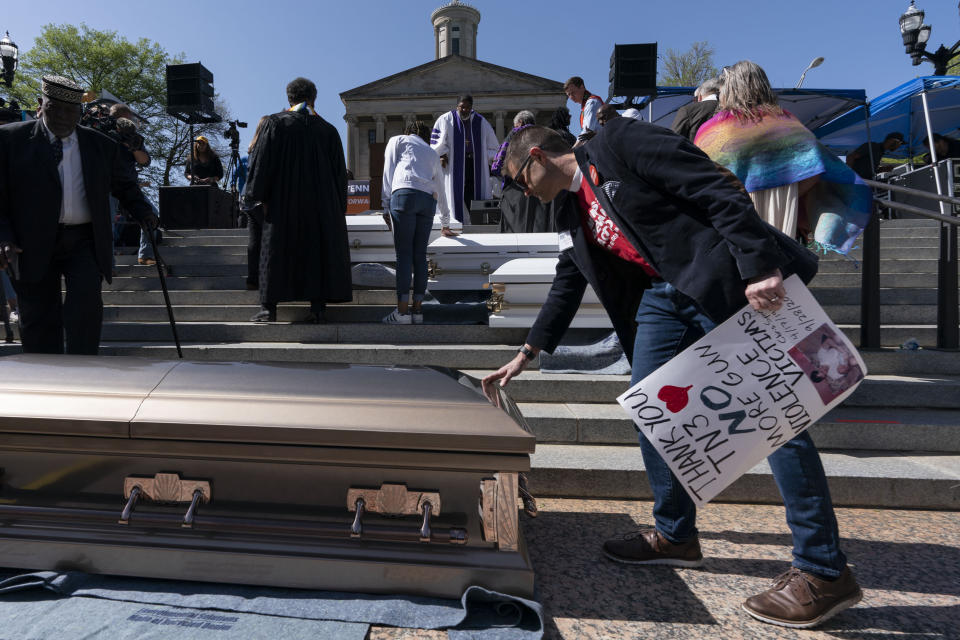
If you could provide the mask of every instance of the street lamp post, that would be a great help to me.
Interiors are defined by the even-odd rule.
[[[820,56],[815,58],[803,71],[799,80],[794,89],[800,89],[804,81],[806,73],[810,70],[819,66],[824,62],[824,57]]]
[[[11,87],[18,64],[18,47],[10,38],[8,30],[6,36],[0,39],[0,59],[2,59],[2,76],[4,84],[8,87]]]
[[[916,8],[915,0],[911,0],[910,5],[905,13],[899,19],[900,29],[906,54],[911,57],[913,66],[919,66],[924,58],[933,63],[935,68],[934,75],[946,75],[949,63],[960,51],[960,40],[948,49],[942,44],[933,54],[926,50],[932,27],[923,23],[925,12]]]

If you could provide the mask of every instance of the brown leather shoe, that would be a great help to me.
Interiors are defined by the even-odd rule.
[[[700,567],[704,562],[698,538],[695,536],[686,542],[679,544],[673,544],[665,538],[655,529],[642,529],[605,542],[603,546],[604,554],[609,558],[620,563],[647,565],[662,565],[682,567]]]
[[[138,265],[151,266],[157,263],[155,259],[151,258],[138,258]]]
[[[760,621],[776,625],[793,628],[808,628],[813,627],[859,602],[862,597],[862,592],[848,566],[836,581],[826,581],[810,573],[793,568],[777,577],[769,589],[746,600],[741,607],[749,614]]]

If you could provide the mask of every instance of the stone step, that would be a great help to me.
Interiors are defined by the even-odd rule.
[[[205,322],[234,323],[247,321],[261,309],[260,304],[246,305],[178,305],[173,308],[175,318],[178,323]],[[389,314],[394,305],[384,306],[347,304],[343,305],[330,305],[327,310],[327,321],[334,323],[379,323],[383,317]],[[104,322],[163,322],[168,320],[168,313],[165,305],[138,305],[134,306],[105,306],[103,312]],[[283,305],[278,307],[278,322],[295,322],[308,313],[309,305],[304,303],[296,305]],[[426,323],[430,321],[430,309],[426,308],[424,314]]]
[[[906,409],[844,407],[833,410],[809,429],[818,446],[825,449],[918,451],[960,453],[960,412],[949,409]],[[636,445],[638,436],[632,421],[618,404],[564,403],[518,403],[518,407],[540,443],[566,443]]]
[[[836,506],[960,510],[960,455],[933,453],[906,454],[888,451],[820,451],[833,502]],[[641,455],[636,447],[613,446],[561,445],[537,445],[529,475],[529,488],[536,497],[576,497],[606,499],[652,499]],[[716,501],[782,504],[782,499],[765,460],[735,481],[717,497]]]
[[[395,365],[422,365],[461,369],[472,367],[496,369],[516,355],[516,346],[500,344],[472,344],[467,348],[460,344],[358,344],[354,343],[336,344],[266,342],[248,342],[228,344],[186,342],[182,346],[185,359],[208,361],[260,361]],[[173,342],[124,342],[110,341],[102,343],[100,353],[104,355],[121,355],[176,360],[177,356]],[[19,351],[19,345],[0,345],[8,350],[0,351],[3,355]]]
[[[246,264],[246,246],[176,246],[162,245],[157,248],[161,255],[168,264],[173,265],[182,263],[201,264]],[[138,256],[136,252],[119,254],[115,257],[117,265],[137,265]]]
[[[182,345],[186,359],[229,361],[243,360],[260,361],[283,361],[391,364],[398,362],[396,354],[402,354],[405,363],[440,366],[457,369],[497,369],[516,355],[516,343],[436,344],[431,342],[390,345],[357,343],[343,343],[239,342],[235,343],[186,341]],[[960,360],[955,352],[931,350],[910,351],[891,349],[861,351],[870,374],[913,375],[917,376],[934,375],[960,376]],[[116,355],[130,355],[160,359],[177,357],[169,333],[159,341],[104,341],[101,348],[102,353]],[[540,358],[535,358],[528,366],[528,370],[538,370]],[[6,350],[19,352],[19,345],[2,345]]]
[[[172,290],[170,294],[171,304],[175,306],[188,305],[244,305],[259,304],[259,292],[244,290],[210,290],[206,291]],[[163,303],[162,291],[158,289],[137,291],[107,290],[103,292],[104,305],[155,305]],[[396,305],[396,293],[392,290],[368,290],[358,289],[353,291],[353,301],[349,304],[383,305]]]
[[[310,343],[333,344],[339,343],[380,344],[456,344],[461,345],[488,344],[521,344],[527,333],[525,329],[494,329],[484,325],[384,325],[380,323],[305,325],[278,322],[261,324],[246,322],[215,323],[211,322],[177,322],[178,335],[183,342],[221,343],[242,342]],[[172,342],[171,328],[167,322],[104,322],[102,334],[103,341]]]
[[[915,257],[895,259],[891,257],[883,256],[880,262],[880,274],[891,273],[903,274],[924,273],[936,274],[938,269],[938,262],[936,256],[929,258],[919,258]],[[845,273],[862,273],[862,264],[844,260],[821,261],[819,265],[818,278],[826,274]]]
[[[165,278],[168,290],[192,290],[199,291],[222,290],[245,290],[246,276],[181,277],[174,275]],[[103,291],[145,291],[160,290],[160,283],[159,278],[156,274],[155,267],[151,267],[153,276],[146,275],[137,277],[127,276],[113,278],[111,283],[103,283]],[[146,267],[137,267],[141,269],[146,269]]]
[[[903,304],[899,305],[881,305],[880,310],[881,324],[900,324],[913,323],[935,325],[937,321],[937,308],[935,304],[921,305]],[[861,308],[859,304],[853,304],[841,305],[835,304],[833,305],[823,305],[824,310],[833,322],[839,324],[859,324],[861,317]]]
[[[937,329],[935,325],[881,325],[881,347],[898,347],[909,341],[914,340],[923,348],[934,348],[937,343]],[[860,346],[860,324],[847,324],[841,323],[837,325],[854,345]]]
[[[161,246],[180,247],[230,246],[242,247],[246,247],[248,243],[248,238],[245,233],[242,235],[191,235],[177,236],[165,235]],[[161,256],[163,253],[163,249],[161,249]]]
[[[245,278],[247,274],[247,267],[245,263],[226,264],[221,262],[205,264],[177,264],[169,261],[167,277],[208,277],[241,276]],[[136,265],[118,265],[114,268],[115,278],[136,277],[156,277],[156,266]]]
[[[882,305],[937,305],[937,288],[880,288],[880,300]],[[809,289],[821,306],[838,305],[859,305],[861,289],[859,285],[855,287],[817,287]]]
[[[196,237],[210,237],[214,236],[227,237],[247,237],[248,232],[248,228],[232,228],[228,229],[188,229],[162,230],[164,240],[169,238]]]
[[[902,273],[880,272],[880,288],[937,288],[937,272],[927,273]],[[862,278],[860,273],[851,271],[840,273],[819,273],[811,282],[809,286],[811,290],[823,287],[833,288],[838,287],[860,288]]]
[[[918,407],[950,409],[960,409],[960,376],[943,375],[927,376],[892,375],[888,374],[875,375],[871,374],[845,402],[843,406],[870,407]],[[525,371],[511,381],[508,388],[510,396],[517,402],[609,403],[629,387],[629,377],[612,375],[556,374],[537,371]],[[478,379],[489,373],[481,370],[464,370],[465,375]]]

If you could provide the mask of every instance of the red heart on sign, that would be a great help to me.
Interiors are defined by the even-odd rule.
[[[666,404],[667,409],[673,413],[677,413],[683,410],[688,405],[688,390],[692,388],[692,385],[685,387],[680,387],[665,385],[658,393],[657,397]]]

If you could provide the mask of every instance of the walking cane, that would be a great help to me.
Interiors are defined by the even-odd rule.
[[[183,360],[183,355],[176,327],[175,320],[170,300],[164,272],[166,266],[156,247],[154,230],[148,229],[146,225],[141,222],[140,225],[143,232],[147,235],[151,245],[155,259],[164,299],[167,310],[173,336],[179,358]]]

